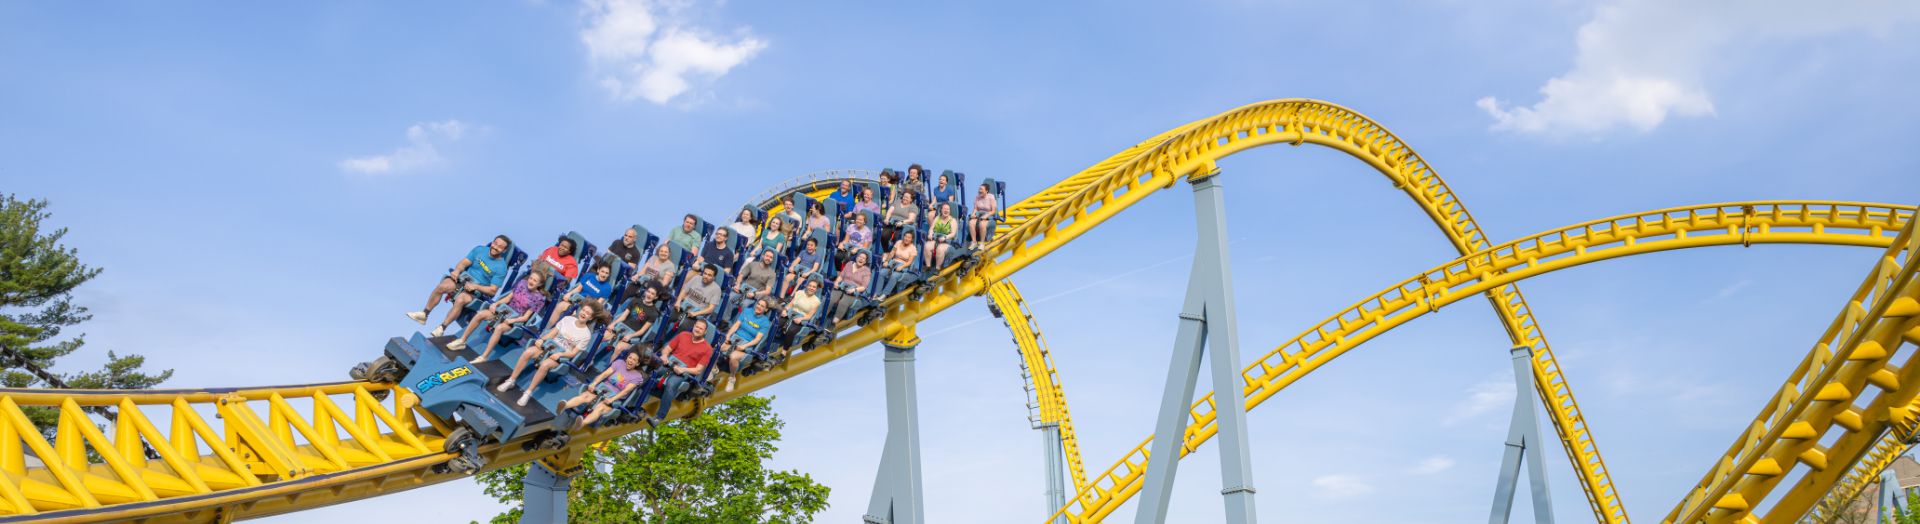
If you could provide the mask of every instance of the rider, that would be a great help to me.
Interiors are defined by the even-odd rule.
[[[504,282],[508,272],[508,259],[512,241],[505,235],[498,235],[488,244],[472,248],[465,257],[458,261],[450,272],[442,278],[431,292],[423,310],[407,312],[406,316],[424,327],[431,312],[442,299],[451,299],[455,305],[436,331],[444,331],[444,326],[450,323],[468,303],[475,299],[493,295]]]
[[[625,351],[632,347],[635,341],[643,337],[659,320],[659,288],[649,286],[644,288],[641,297],[629,300],[625,308],[614,318],[613,322],[623,324],[630,332],[616,340],[613,326],[610,322],[603,339],[613,341],[616,353]]]
[[[555,245],[543,251],[538,260],[547,264],[557,269],[560,276],[568,280],[578,278],[578,264],[575,257],[576,247],[573,238],[566,236],[561,236]]]
[[[540,361],[533,377],[517,401],[518,405],[525,406],[530,399],[531,393],[552,368],[560,364],[562,360],[572,358],[586,349],[591,338],[595,323],[604,323],[610,320],[609,315],[598,302],[585,302],[569,320],[548,331],[524,350],[508,378],[497,387],[498,391],[505,392],[515,385],[518,377],[532,360],[545,356]],[[547,346],[547,341],[552,341],[556,347],[549,353]]]
[[[658,357],[664,364],[663,368],[647,380],[642,393],[653,395],[659,399],[656,414],[647,418],[647,423],[651,426],[657,425],[670,412],[672,403],[678,396],[682,387],[691,385],[713,356],[713,348],[706,338],[709,325],[705,318],[694,319],[691,329],[680,333],[661,349]],[[638,400],[644,402],[645,396]]]
[[[686,251],[694,251],[700,242],[697,228],[699,219],[693,214],[689,213],[685,216],[681,227],[672,231],[669,237],[669,242],[680,246]]]
[[[773,296],[775,291],[774,286],[775,279],[778,275],[778,270],[775,266],[776,257],[774,251],[762,251],[758,257],[745,265],[735,283],[733,291],[751,301]]]
[[[486,359],[497,344],[501,336],[513,327],[529,321],[544,305],[547,299],[547,284],[549,277],[544,265],[536,263],[536,269],[531,271],[509,290],[504,300],[496,301],[492,307],[481,310],[466,325],[460,336],[447,344],[448,348],[458,351],[467,347],[467,340],[475,329],[487,320],[499,318],[504,320],[494,327],[485,350],[472,361],[476,363]]]
[[[686,282],[675,301],[678,316],[675,325],[684,325],[689,318],[703,318],[717,310],[721,296],[720,285],[716,282],[717,268],[711,265],[701,267],[701,275],[699,279]]]
[[[995,195],[990,192],[990,186],[985,183],[980,185],[973,203],[973,216],[969,221],[971,247],[975,249],[985,245],[996,220],[999,205]]]
[[[644,358],[640,351],[617,353],[612,364],[589,383],[580,394],[561,403],[557,412],[599,401],[588,414],[574,423],[572,429],[577,430],[592,424],[611,410],[613,404],[634,394],[646,380],[643,362]]]
[[[749,352],[763,341],[771,330],[772,324],[772,299],[762,298],[755,301],[751,310],[742,314],[733,324],[723,345],[723,370],[731,373],[724,388],[728,391],[732,391],[738,375],[742,373],[742,361]]]
[[[613,291],[611,282],[612,274],[612,267],[607,261],[603,260],[594,264],[591,274],[577,280],[572,288],[561,296],[553,311],[557,314],[550,316],[545,329],[551,329],[559,320],[560,314],[566,312],[574,303],[583,301],[600,302],[602,307]]]

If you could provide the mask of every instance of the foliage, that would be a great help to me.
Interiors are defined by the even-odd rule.
[[[665,423],[652,432],[640,432],[614,439],[599,449],[588,449],[583,456],[584,471],[570,483],[569,521],[577,522],[733,523],[737,522],[806,523],[826,507],[829,488],[798,471],[768,471],[763,464],[773,456],[783,423],[771,409],[770,397],[745,396],[710,409],[693,418]],[[520,519],[520,480],[527,466],[522,465],[484,473],[476,478],[487,494],[516,507],[491,519],[492,523],[513,523]]]
[[[1885,523],[1894,524],[1920,524],[1920,491],[1910,491],[1904,494],[1907,504],[1904,510],[1895,510],[1892,515],[1885,515],[1882,519]]]
[[[169,379],[172,369],[153,374],[143,372],[144,358],[138,355],[119,356],[110,351],[107,363],[97,371],[63,374],[52,371],[56,359],[68,356],[85,345],[84,333],[62,339],[63,330],[93,318],[86,307],[72,303],[72,290],[99,275],[101,270],[81,263],[76,251],[59,243],[68,231],[63,227],[43,234],[41,227],[49,216],[44,200],[18,200],[12,195],[0,196],[0,367],[0,384],[9,387],[31,387],[145,389]],[[53,430],[56,412],[43,408],[28,409],[28,415],[43,431]]]

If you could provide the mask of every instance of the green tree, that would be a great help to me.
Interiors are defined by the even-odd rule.
[[[0,196],[0,367],[0,384],[10,387],[96,388],[147,389],[170,378],[172,369],[153,374],[143,372],[144,358],[138,355],[120,356],[108,351],[108,362],[98,371],[65,374],[53,371],[55,360],[73,353],[85,345],[84,333],[62,338],[63,331],[93,318],[86,307],[72,303],[72,291],[98,275],[101,270],[81,264],[76,251],[59,243],[67,232],[64,227],[43,234],[42,225],[50,215],[46,210],[46,200],[18,200],[11,194]],[[44,431],[53,431],[56,413],[50,409],[28,409],[29,416]]]
[[[776,450],[783,423],[771,409],[771,397],[745,396],[710,409],[692,419],[670,422],[651,432],[639,432],[615,439],[598,449],[590,448],[583,456],[584,471],[570,483],[569,521],[577,522],[735,523],[739,522],[804,523],[826,508],[830,489],[798,471],[769,471],[763,466]],[[476,478],[488,494],[515,507],[490,519],[497,524],[517,522],[521,515],[521,478],[528,466],[521,465],[481,474]]]

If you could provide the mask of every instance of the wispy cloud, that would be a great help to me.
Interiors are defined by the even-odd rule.
[[[692,11],[701,6],[696,1],[646,0],[587,0],[584,7],[586,23],[581,36],[598,75],[600,85],[617,101],[644,99],[656,104],[665,104],[692,91],[697,83],[715,81],[767,48],[768,42],[751,34],[746,28],[737,29],[732,36],[721,36],[693,24]]]
[[[1512,375],[1510,371],[1503,374],[1485,379],[1469,386],[1465,392],[1465,397],[1442,422],[1447,425],[1457,424],[1501,408],[1511,408],[1515,398],[1515,388]]]
[[[1756,40],[1804,38],[1828,34],[1865,31],[1888,35],[1895,26],[1920,19],[1920,3],[1897,0],[1848,0],[1825,2],[1786,0],[1713,0],[1707,1],[1609,0],[1594,8],[1592,18],[1578,29],[1573,68],[1540,87],[1541,100],[1528,107],[1513,106],[1491,97],[1480,98],[1476,104],[1493,118],[1495,130],[1552,135],[1593,135],[1624,127],[1644,132],[1656,128],[1671,116],[1692,117],[1712,115],[1716,112],[1704,78],[1708,70],[1735,59]]]
[[[1451,458],[1443,455],[1431,457],[1424,459],[1408,471],[1415,475],[1427,475],[1436,474],[1450,469],[1455,465],[1455,461]]]
[[[475,128],[458,120],[447,120],[440,122],[423,122],[412,125],[406,131],[407,143],[387,154],[350,158],[339,161],[338,166],[343,171],[367,174],[405,173],[442,164],[445,160],[441,154],[440,147],[460,140]]]
[[[1716,301],[1728,299],[1736,295],[1748,287],[1754,282],[1750,279],[1741,279],[1722,288],[1714,295],[1710,301]]]
[[[1317,477],[1310,482],[1317,489],[1316,496],[1328,499],[1344,499],[1368,494],[1374,492],[1374,487],[1358,476],[1346,474],[1336,474]]]

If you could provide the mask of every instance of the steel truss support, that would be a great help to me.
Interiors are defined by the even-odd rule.
[[[1226,522],[1238,524],[1256,522],[1249,446],[1245,423],[1244,383],[1241,369],[1222,188],[1210,165],[1191,182],[1195,197],[1197,238],[1194,260],[1152,441],[1142,497],[1135,519],[1137,523],[1164,523],[1188,422],[1202,354],[1209,353],[1214,389],[1214,408],[1221,441],[1219,449]]]
[[[910,327],[883,342],[885,350],[885,378],[888,415],[888,431],[865,522],[877,524],[924,523],[924,519],[914,363],[914,352],[919,340]]]
[[[1535,378],[1531,366],[1533,354],[1531,347],[1522,345],[1511,348],[1510,353],[1515,378],[1516,396],[1511,420],[1489,520],[1490,524],[1503,524],[1508,522],[1517,485],[1520,465],[1523,459],[1527,466],[1535,524],[1549,524],[1553,522],[1553,514],[1541,448],[1547,444],[1542,440],[1536,416]]]
[[[1058,422],[1053,422],[1036,426],[1042,431],[1042,441],[1045,460],[1047,487],[1047,505],[1045,509],[1049,514],[1066,505],[1066,476],[1063,444]],[[1054,520],[1055,524],[1067,524],[1067,518],[1063,515]]]
[[[547,460],[540,460],[530,463],[523,477],[523,513],[519,523],[524,524],[565,524],[568,520],[569,489],[572,479],[578,475],[578,466],[560,468],[564,473],[556,471],[554,467],[549,465]]]

